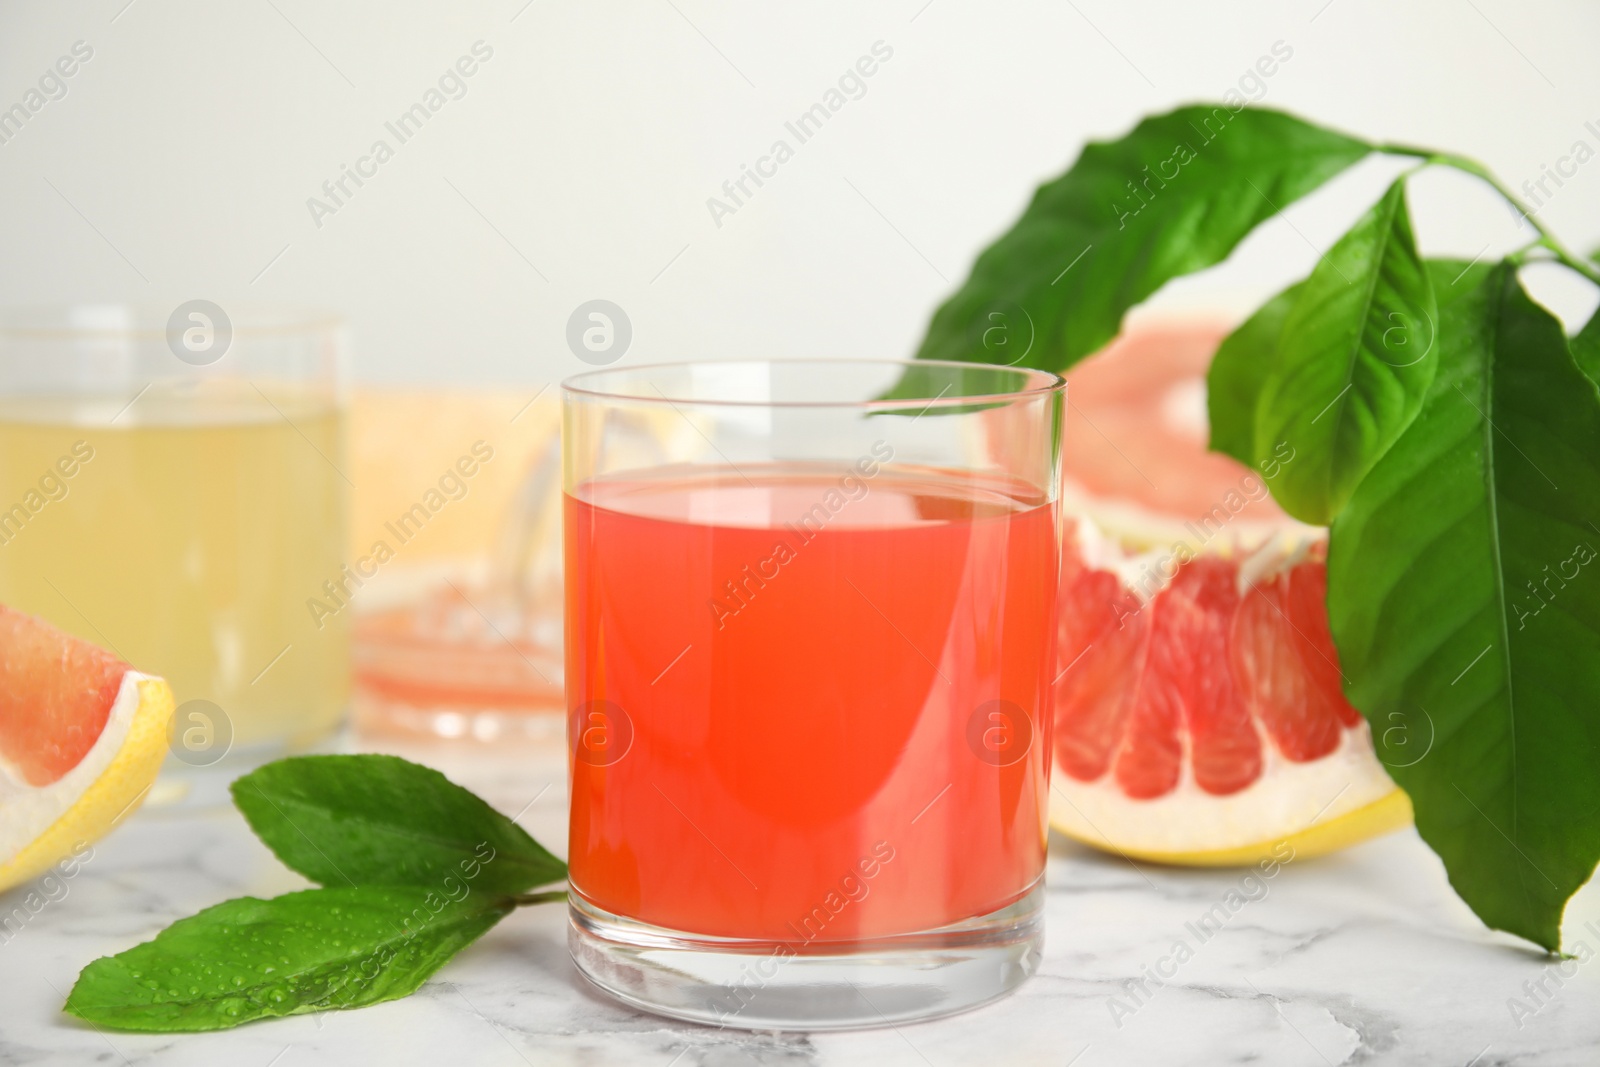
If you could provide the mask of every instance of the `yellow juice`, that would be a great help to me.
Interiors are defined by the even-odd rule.
[[[37,398],[0,400],[0,600],[116,652],[138,669],[169,678],[179,702],[203,698],[221,707],[231,724],[234,747],[309,742],[336,725],[347,702],[349,613],[314,620],[305,603],[340,573],[347,506],[340,413],[330,401],[262,392],[242,383],[203,391],[149,389],[125,409],[127,399]]]

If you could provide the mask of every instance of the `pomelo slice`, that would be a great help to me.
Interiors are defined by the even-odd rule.
[[[1198,865],[1246,864],[1270,857],[1287,841],[1299,858],[1336,849],[1411,822],[1410,802],[1393,784],[1374,750],[1367,723],[1343,696],[1337,653],[1327,626],[1324,533],[1283,516],[1266,493],[1270,468],[1254,473],[1227,457],[1206,452],[1204,372],[1222,331],[1208,326],[1138,330],[1073,372],[1063,453],[1066,524],[1061,572],[1060,675],[1056,684],[1051,823],[1058,831],[1096,847],[1156,861]]]
[[[1344,700],[1323,601],[1326,568],[1317,545],[1297,558],[1270,544],[1261,552],[1280,552],[1275,566],[1261,571],[1260,555],[1243,560],[1208,554],[1181,564],[1167,584],[1143,603],[1115,572],[1084,563],[1073,532],[1065,548],[1060,661],[1069,665],[1057,683],[1052,824],[1069,836],[1106,849],[1165,862],[1193,864],[1247,863],[1268,856],[1279,842],[1289,840],[1300,857],[1339,847],[1406,823],[1411,812],[1374,753],[1366,721]]]
[[[0,605],[0,891],[34,877],[107,832],[143,800],[167,752],[167,734],[174,708],[172,693],[165,680],[136,672],[114,655],[60,631],[38,619]]]

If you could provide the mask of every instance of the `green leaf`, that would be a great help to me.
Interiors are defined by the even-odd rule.
[[[368,887],[306,890],[267,900],[248,897],[225,902],[177,922],[149,941],[112,957],[99,958],[84,969],[68,997],[64,1010],[98,1026],[137,1031],[199,1031],[223,1029],[261,1018],[364,1006],[409,995],[454,955],[514,909],[511,901],[472,891],[459,900],[415,887]]]
[[[566,866],[512,821],[435,770],[392,756],[366,754],[294,757],[270,763],[233,782],[234,801],[259,837],[291,868],[322,885],[415,885],[437,890],[447,879],[469,879],[477,890],[510,895],[565,878]]]
[[[1430,258],[1425,261],[1435,293],[1437,306],[1441,316],[1450,305],[1476,292],[1492,271],[1498,268],[1497,264],[1465,261],[1454,259]]]
[[[1287,512],[1307,523],[1326,524],[1344,505],[1354,488],[1417,414],[1436,370],[1437,308],[1432,281],[1414,244],[1402,178],[1324,255],[1301,288],[1285,318],[1280,336],[1277,367],[1262,386],[1258,401],[1254,454],[1263,455],[1285,442],[1301,457],[1272,482],[1272,495]]]
[[[1366,714],[1386,760],[1393,776],[1412,798],[1419,833],[1442,858],[1454,888],[1487,924],[1556,950],[1564,905],[1600,860],[1600,611],[1600,394],[1579,374],[1558,323],[1524,293],[1511,266],[1502,264],[1465,295],[1441,302],[1438,374],[1419,415],[1357,489],[1329,533],[1329,610],[1351,701]]]
[[[1207,399],[1210,428],[1209,450],[1227,454],[1248,466],[1256,465],[1255,434],[1258,402],[1264,383],[1277,366],[1278,344],[1284,321],[1304,282],[1299,282],[1273,297],[1222,341],[1213,357],[1207,376]]]
[[[1579,367],[1590,380],[1600,387],[1600,310],[1596,310],[1587,322],[1570,341],[1570,349],[1574,359]]]
[[[1255,453],[1255,429],[1259,397],[1264,382],[1276,370],[1282,326],[1291,305],[1304,282],[1293,285],[1267,302],[1222,342],[1212,360],[1207,379],[1208,411],[1211,430],[1210,450],[1227,454],[1247,465],[1254,465],[1263,457]],[[1425,260],[1440,307],[1472,288],[1492,269],[1492,265],[1449,259]]]
[[[1198,105],[1146,119],[1120,140],[1087,144],[1076,163],[1061,177],[1040,187],[1018,222],[979,257],[969,278],[935,313],[917,358],[1010,364],[1061,370],[1102,347],[1117,334],[1124,313],[1173,278],[1217,264],[1260,223],[1368,154],[1370,145],[1269,109]]]

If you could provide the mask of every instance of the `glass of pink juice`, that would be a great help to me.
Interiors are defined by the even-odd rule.
[[[1057,461],[1065,383],[1044,371],[975,365],[881,361],[766,361],[623,367],[579,375],[564,384],[566,639],[570,766],[571,951],[580,970],[600,988],[634,1005],[670,1016],[758,1029],[821,1029],[881,1025],[959,1011],[1009,992],[1033,971],[1040,956],[1058,557]]]

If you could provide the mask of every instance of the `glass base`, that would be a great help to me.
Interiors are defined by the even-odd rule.
[[[1016,903],[995,912],[934,930],[855,941],[806,946],[803,954],[783,942],[704,937],[640,923],[599,910],[574,891],[569,898],[569,949],[579,971],[598,988],[635,1008],[673,1018],[737,1029],[813,1031],[882,1027],[959,1013],[1007,995],[1038,969],[1043,945],[1043,879]]]

